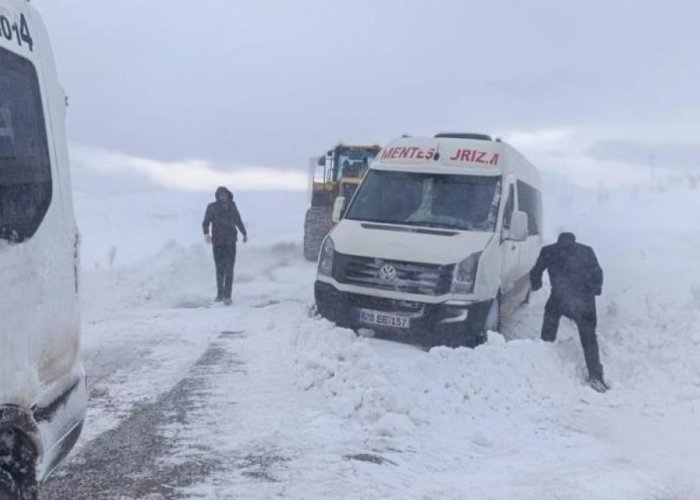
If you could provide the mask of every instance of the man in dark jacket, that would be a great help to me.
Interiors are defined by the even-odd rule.
[[[548,271],[552,288],[550,297],[546,305],[542,333],[542,339],[549,342],[555,342],[561,316],[571,319],[577,324],[589,374],[589,384],[598,392],[605,392],[608,388],[603,379],[603,370],[599,357],[599,349],[596,334],[597,318],[595,297],[602,293],[603,272],[591,247],[576,243],[575,235],[571,233],[561,233],[557,243],[543,248],[535,266],[530,273],[532,289],[536,291],[542,287],[542,278],[544,271]]]
[[[219,187],[215,192],[216,201],[208,205],[203,222],[203,230],[207,243],[212,244],[216,267],[217,293],[216,301],[222,301],[227,305],[231,305],[232,288],[236,255],[236,247],[239,229],[242,234],[244,243],[247,243],[247,232],[243,223],[237,207],[233,199],[233,194],[226,187]]]

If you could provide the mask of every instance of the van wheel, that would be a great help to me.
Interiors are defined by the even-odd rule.
[[[482,335],[486,340],[488,331],[500,332],[501,328],[501,296],[500,291],[496,298],[492,301],[483,326]]]
[[[484,319],[477,329],[475,334],[473,334],[471,347],[475,347],[484,344],[488,341],[488,331],[500,332],[501,326],[501,298],[500,293],[497,297],[491,301]]]

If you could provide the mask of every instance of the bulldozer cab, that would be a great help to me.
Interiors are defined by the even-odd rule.
[[[347,147],[339,146],[327,156],[331,163],[331,180],[334,182],[339,182],[346,178],[353,179],[362,178],[364,174],[368,169],[371,162],[379,152],[379,148],[351,147]]]
[[[323,240],[334,225],[334,211],[341,211],[336,208],[336,203],[342,196],[347,202],[351,199],[372,162],[381,150],[380,146],[349,146],[341,144],[313,162],[310,171],[311,205],[306,214],[304,236],[304,252],[307,260],[316,260]]]
[[[331,207],[338,196],[351,197],[370,165],[381,149],[379,146],[353,146],[339,145],[317,160],[316,170],[313,181],[312,198],[312,207]]]

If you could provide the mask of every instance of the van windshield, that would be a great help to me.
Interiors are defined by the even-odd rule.
[[[500,200],[501,177],[414,173],[374,170],[370,170],[362,183],[354,200],[347,213],[348,219],[382,223],[389,223],[436,228],[495,232]]]

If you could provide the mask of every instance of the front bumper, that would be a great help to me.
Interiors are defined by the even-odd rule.
[[[438,303],[428,303],[376,297],[371,295],[340,291],[331,284],[316,280],[315,287],[315,298],[317,309],[322,316],[340,326],[354,329],[365,328],[382,331],[399,332],[427,340],[433,343],[458,344],[474,342],[483,332],[483,327],[491,302],[459,302],[449,301]],[[360,319],[360,313],[362,309],[384,312],[410,318],[410,328],[405,329],[365,324]]]

